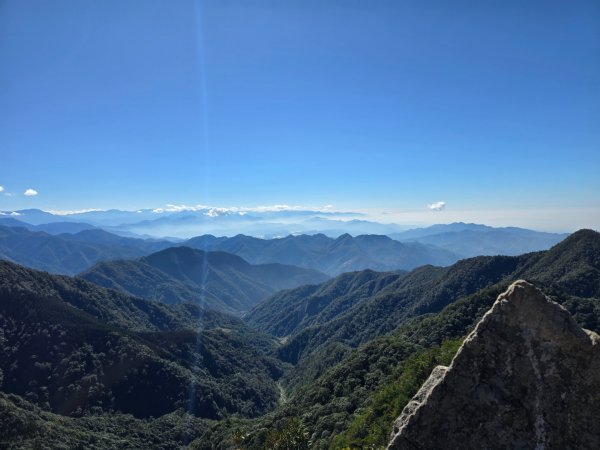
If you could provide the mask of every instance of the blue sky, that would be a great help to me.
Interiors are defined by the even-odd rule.
[[[592,225],[600,213],[600,4],[596,1],[294,1],[56,1],[5,0],[0,3],[0,184],[5,189],[0,197],[0,210],[31,207],[57,209],[157,207],[168,203],[243,206],[278,204],[303,205],[333,205],[337,208],[380,212],[419,211],[432,214],[431,222],[460,219],[459,211],[470,211],[473,221],[491,221],[496,216],[524,225],[523,214],[533,217],[538,210],[553,211],[557,218],[571,214],[573,226]],[[447,218],[426,210],[427,203],[445,200]],[[31,187],[38,195],[23,195]]]

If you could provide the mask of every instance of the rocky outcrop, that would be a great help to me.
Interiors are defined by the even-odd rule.
[[[449,367],[437,367],[395,422],[389,449],[600,449],[600,338],[597,334],[580,328],[568,312],[526,281],[517,281],[502,294],[464,342]]]

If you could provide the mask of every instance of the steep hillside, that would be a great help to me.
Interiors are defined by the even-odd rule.
[[[184,305],[174,308],[107,290],[82,280],[37,272],[3,261],[0,265],[0,368],[3,392],[16,394],[48,411],[74,416],[96,412],[118,411],[140,417],[160,416],[182,407],[200,417],[217,418],[230,414],[253,416],[265,413],[277,404],[278,394],[274,381],[281,373],[280,363],[265,355],[274,345],[269,339],[250,330],[239,320],[219,313],[205,312],[194,306]]]
[[[515,273],[515,277],[520,277],[535,280],[557,290],[561,290],[573,295],[584,297],[597,296],[600,291],[600,234],[592,230],[580,230],[555,246],[549,251],[540,253],[531,257],[528,264],[522,268],[520,272]]]
[[[300,418],[304,428],[310,435],[314,448],[381,448],[387,444],[393,422],[436,365],[449,363],[461,339],[468,334],[512,280],[510,276],[497,283],[454,301],[437,313],[421,315],[404,321],[393,333],[378,337],[352,351],[335,342],[320,349],[343,349],[339,364],[329,358],[332,353],[319,350],[304,358],[286,377],[292,383],[287,385],[292,398],[272,416],[252,425],[239,424],[237,429],[249,434],[248,441],[260,446],[264,436],[259,432],[263,427],[281,429],[294,418]],[[589,291],[589,296],[583,297],[569,293],[571,280],[579,275],[578,266],[590,264],[594,280],[600,279],[600,267],[593,262],[599,253],[596,248],[600,234],[584,230],[570,237],[559,246],[549,251],[528,255],[515,272],[524,271],[527,264],[538,279],[549,279],[555,271],[563,274],[563,280],[544,287],[544,291],[571,313],[579,325],[596,332],[600,332],[600,289]],[[229,433],[218,427],[213,430],[211,439],[223,439]],[[539,261],[563,261],[567,265],[546,265],[547,271],[543,270],[544,264]],[[295,376],[299,367],[303,375]],[[199,444],[197,448],[210,448]]]
[[[323,282],[328,277],[317,271],[279,264],[251,265],[238,256],[222,252],[206,252],[185,247],[172,247],[136,260],[102,262],[79,276],[105,287],[116,289],[145,298],[171,304],[186,302],[194,302],[209,308],[238,313],[248,310],[260,300],[279,290],[303,285]]]
[[[206,312],[190,304],[171,306],[135,299],[81,280],[39,273],[8,263],[2,263],[6,282],[0,290],[2,389],[12,395],[0,395],[0,412],[4,426],[0,432],[0,443],[6,448],[20,448],[58,440],[61,432],[65,443],[97,449],[121,441],[131,432],[131,445],[172,448],[191,442],[193,449],[265,448],[288,437],[309,437],[314,449],[385,447],[392,423],[437,364],[447,365],[463,339],[516,274],[547,281],[543,291],[569,310],[579,325],[598,332],[600,328],[600,280],[598,233],[582,230],[551,250],[518,257],[489,257],[466,260],[448,268],[423,267],[408,274],[363,272],[349,273],[318,286],[305,287],[309,302],[304,303],[301,289],[280,293],[275,298],[295,292],[290,336],[284,316],[270,330],[288,338],[280,350],[289,349],[292,342],[304,344],[298,364],[283,371],[281,363],[268,356],[276,351],[273,340],[254,332],[229,315]],[[372,313],[353,325],[358,332],[353,337],[339,318],[352,319],[351,311]],[[399,321],[390,334],[378,335],[379,329],[389,326],[385,313]],[[149,412],[161,418],[142,421],[122,415],[123,411],[143,417]],[[174,272],[189,278],[194,274],[179,266]],[[368,340],[359,332],[363,330],[378,337]],[[185,409],[205,419],[196,419],[182,413]],[[272,303],[282,313],[286,302]],[[74,418],[56,415],[49,411],[71,414]],[[209,421],[227,415],[227,420]],[[310,330],[320,331],[313,336],[307,334]]]
[[[187,305],[180,308],[170,308],[165,305],[155,302],[149,302],[140,298],[130,296],[113,290],[105,289],[95,284],[81,279],[64,276],[51,275],[46,273],[33,270],[5,261],[0,261],[0,289],[4,292],[22,296],[33,295],[53,299],[57,299],[108,324],[133,330],[173,330],[193,325],[195,319],[200,313],[200,308],[195,307],[195,312]]]
[[[461,297],[471,294],[510,275],[521,262],[519,258],[507,257],[481,257],[461,261],[447,268],[425,266],[404,275],[398,275],[382,288],[371,293],[354,292],[344,295],[332,294],[327,307],[314,316],[308,314],[321,299],[305,296],[293,308],[303,314],[294,321],[300,325],[292,329],[283,329],[290,332],[286,342],[278,352],[284,360],[294,363],[323,346],[335,342],[342,342],[354,347],[375,337],[393,330],[404,320],[419,315],[439,311],[445,306]],[[278,295],[263,302],[245,318],[247,323],[261,331],[281,330],[278,324],[287,321],[287,308],[281,305],[293,304],[298,293],[293,290]]]
[[[315,293],[341,282],[344,278],[334,279],[319,287],[282,292],[260,304],[245,317],[246,322],[257,329],[286,338],[285,343],[279,350],[280,358],[293,363],[326,346],[338,343],[354,347],[375,337],[391,331],[409,318],[440,311],[446,305],[498,282],[524,278],[540,283],[557,295],[562,291],[582,297],[590,297],[600,290],[600,265],[598,258],[600,251],[600,234],[590,230],[581,230],[548,251],[513,257],[504,256],[475,258],[460,261],[454,265],[446,268],[422,267],[402,276],[370,295],[357,290],[357,294],[340,292],[331,294],[325,301]]]
[[[375,294],[402,277],[405,273],[383,273],[367,270],[363,271],[346,273],[319,285],[304,286],[294,289],[279,292],[267,300],[260,303],[245,317],[245,321],[254,328],[281,337],[290,335],[297,330],[306,328],[312,325],[327,321],[349,309],[359,301]]]

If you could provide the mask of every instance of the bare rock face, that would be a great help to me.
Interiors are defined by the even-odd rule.
[[[600,338],[597,334],[580,328],[568,312],[526,281],[517,281],[502,294],[465,341],[449,367],[437,367],[395,422],[389,449],[600,449]]]

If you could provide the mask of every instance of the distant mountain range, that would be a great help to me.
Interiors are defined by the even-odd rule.
[[[173,237],[185,239],[203,234],[209,234],[233,236],[241,233],[268,238],[293,234],[308,234],[325,233],[330,236],[336,236],[348,232],[354,235],[363,234],[387,234],[406,230],[407,227],[394,224],[383,224],[366,220],[363,214],[352,212],[334,212],[326,210],[296,209],[284,206],[280,207],[247,209],[234,208],[194,207],[179,207],[171,205],[165,208],[130,211],[115,210],[78,212],[66,214],[56,214],[36,209],[30,209],[14,211],[0,211],[0,218],[9,218],[36,225],[67,221],[89,224],[122,235],[136,235],[144,237]]]
[[[0,226],[0,258],[19,263],[34,268],[50,272],[73,275],[90,267],[99,261],[126,258],[136,258],[167,247],[173,245],[171,242],[126,238],[112,234],[100,229],[92,229],[80,231],[74,234],[66,233],[55,235],[40,231],[30,231],[26,228]]]
[[[45,232],[49,234],[76,233],[82,231],[97,228],[94,226],[86,223],[78,222],[52,222],[35,225],[9,217],[4,217],[0,216],[0,226],[13,227],[22,227],[32,231],[38,231]]]
[[[247,311],[261,300],[279,290],[320,283],[328,279],[326,275],[315,270],[277,263],[252,265],[238,256],[223,252],[207,252],[186,247],[172,247],[138,259],[101,262],[79,276],[104,287],[115,289],[137,296],[170,304],[193,302],[207,308],[236,313]]]
[[[465,257],[469,257],[481,255],[517,255],[534,251],[544,250],[556,244],[568,236],[568,233],[547,233],[513,227],[495,228],[483,225],[459,223],[444,225],[434,225],[430,227],[390,234],[392,238],[402,242],[419,242],[425,244],[434,245]]]
[[[334,239],[321,234],[315,235],[301,235],[267,240],[241,235],[230,238],[220,238],[210,235],[200,236],[186,241],[185,245],[206,250],[220,250],[239,255],[254,264],[273,262],[296,265],[319,270],[331,275],[368,268],[381,271],[400,270],[407,270],[426,264],[445,266],[458,260],[459,256],[450,251],[433,246],[416,242],[401,243],[383,235],[362,235],[355,237],[345,234]]]
[[[418,242],[400,243],[385,236],[369,235],[353,237],[346,234],[335,239],[322,235],[304,235],[268,240],[241,235],[230,238],[217,238],[211,235],[202,236],[178,243],[164,240],[143,239],[119,236],[100,229],[89,229],[72,234],[66,233],[54,235],[44,232],[31,231],[23,227],[0,227],[0,257],[34,268],[52,272],[72,275],[83,271],[100,261],[137,258],[174,246],[183,246],[210,251],[223,251],[237,255],[253,264],[287,264],[320,271],[334,276],[342,272],[370,268],[378,270],[393,270],[410,269],[423,264],[449,265],[460,257],[449,251]]]
[[[216,237],[212,235],[203,235],[186,240],[142,239],[138,237],[118,235],[86,223],[66,222],[53,222],[35,225],[25,223],[11,217],[1,217],[0,222],[0,257],[35,268],[56,273],[75,274],[83,271],[100,261],[136,258],[170,247],[181,245],[208,251],[223,251],[238,255],[252,264],[282,263],[317,270],[332,276],[345,272],[367,269],[382,271],[410,270],[421,265],[447,266],[464,257],[501,254],[516,255],[531,251],[544,250],[563,239],[567,234],[544,233],[517,228],[493,228],[482,225],[458,223],[411,230],[391,235],[396,239],[381,235],[359,235],[354,237],[346,233],[332,239],[324,234],[306,235],[290,235],[283,238],[264,239],[250,236]],[[42,212],[40,219],[47,219],[48,213]]]
[[[14,211],[0,211],[0,225],[17,226],[16,221],[27,224],[32,231],[45,231],[52,234],[72,233],[93,227],[97,227],[116,234],[132,237],[155,238],[179,241],[206,234],[231,237],[242,234],[266,239],[305,234],[309,235],[320,234],[335,238],[347,233],[353,236],[370,234],[385,235],[401,241],[418,241],[422,243],[438,245],[463,257],[485,254],[515,254],[529,251],[545,249],[564,238],[564,233],[542,233],[513,227],[503,228],[494,228],[483,225],[459,223],[436,225],[425,228],[417,228],[404,225],[380,223],[368,219],[364,214],[353,212],[337,212],[326,210],[297,209],[283,206],[278,209],[253,209],[169,206],[163,209],[144,209],[136,211],[113,210],[55,214],[37,209],[30,209]],[[457,235],[431,237],[455,232]],[[495,235],[482,234],[492,231],[499,232]]]

